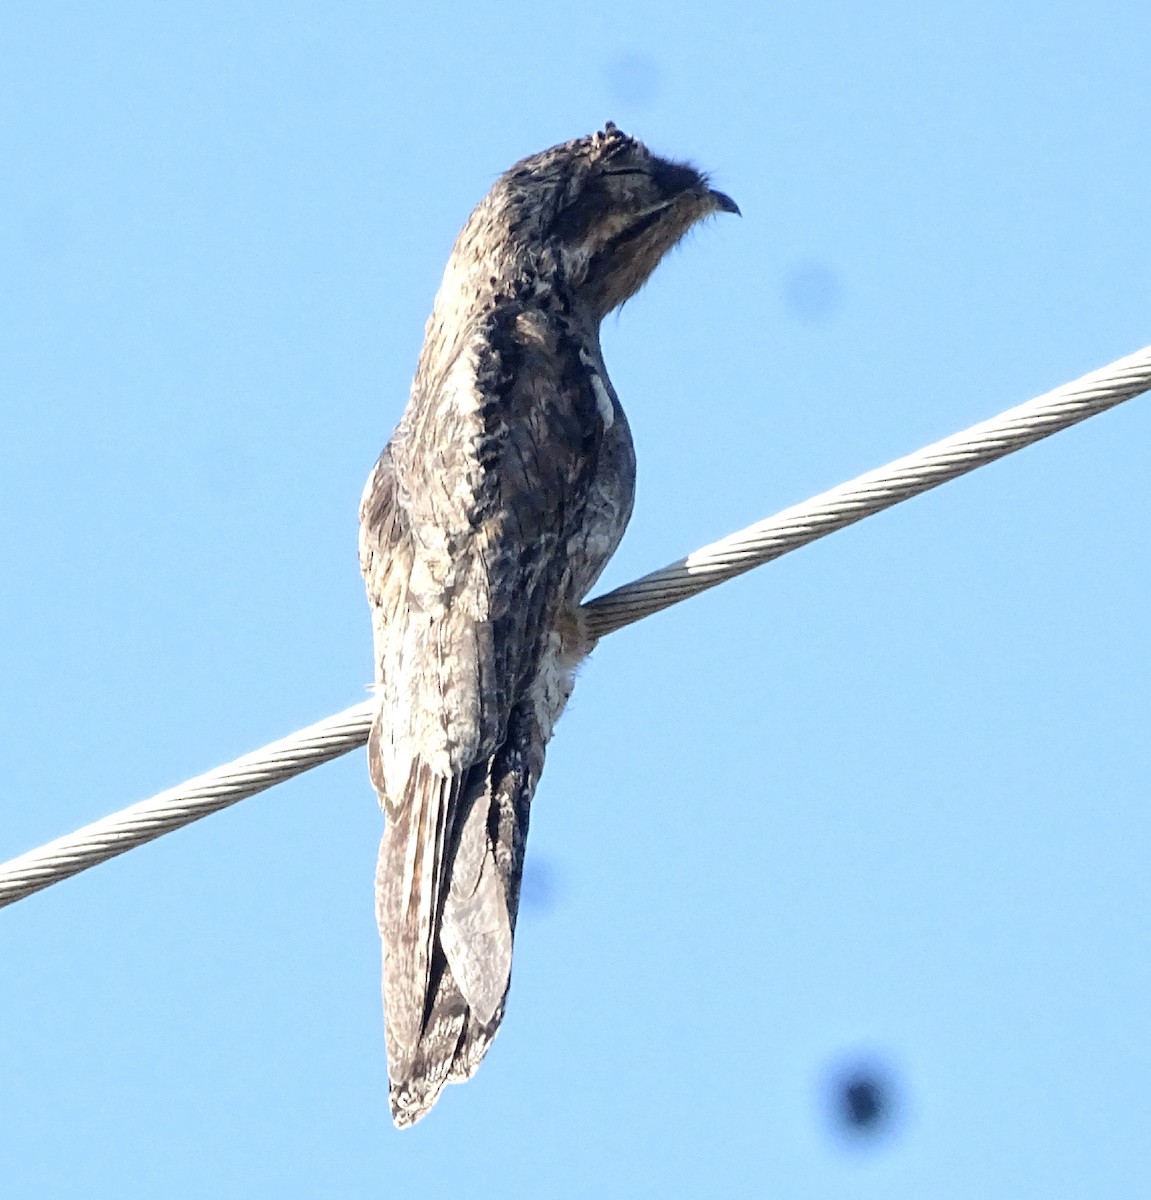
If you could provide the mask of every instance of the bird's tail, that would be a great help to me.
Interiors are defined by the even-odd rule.
[[[504,743],[489,760],[471,767],[461,785],[450,831],[443,848],[442,901],[435,921],[422,1015],[415,1038],[400,1035],[385,1002],[391,1111],[397,1128],[414,1124],[432,1107],[446,1083],[463,1082],[475,1073],[502,1022],[510,980],[513,937],[517,916],[531,797],[543,763],[543,745],[533,714],[514,712]],[[377,897],[386,896],[397,871],[402,871],[408,834],[402,820],[385,829],[377,873]],[[388,980],[385,967],[384,992],[397,1000],[423,981]],[[394,934],[381,907],[381,930],[386,948]]]
[[[427,1020],[414,1053],[405,1056],[401,1076],[397,1078],[389,1055],[389,1101],[392,1118],[398,1129],[406,1128],[422,1118],[432,1108],[446,1083],[464,1082],[474,1074],[497,1032],[504,1010],[503,1001],[487,1025],[479,1022],[464,998],[441,952],[436,965],[439,971]]]

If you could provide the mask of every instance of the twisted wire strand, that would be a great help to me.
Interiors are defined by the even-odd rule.
[[[816,540],[1051,435],[1151,388],[1151,346],[1018,406],[824,492],[698,550],[678,561],[585,604],[590,633],[599,638]]]
[[[340,712],[212,770],[1,864],[0,869],[0,908],[52,884],[224,808],[365,744],[374,712],[374,702],[369,700]]]
[[[698,550],[679,561],[585,604],[590,634],[601,637],[828,534],[1044,438],[1151,388],[1151,346],[1039,397],[827,491]],[[375,704],[368,700],[0,865],[0,908],[21,898],[357,748],[367,741]]]

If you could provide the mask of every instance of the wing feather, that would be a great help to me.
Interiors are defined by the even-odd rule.
[[[377,870],[377,916],[384,948],[384,992],[390,1072],[400,1076],[408,1071],[423,1032],[439,913],[442,905],[445,827],[453,806],[454,781],[433,775],[422,764],[417,767],[394,818],[388,820],[382,840]]]
[[[507,993],[529,807],[556,709],[543,721],[532,693],[546,657],[555,653],[556,631],[613,550],[630,508],[630,479],[614,541],[590,563],[572,560],[571,547],[584,530],[605,429],[596,395],[570,337],[538,313],[508,302],[467,331],[443,371],[418,373],[408,410],[368,483],[361,509],[361,562],[373,611],[379,709],[368,743],[369,766],[387,818],[377,873],[377,910],[384,947],[384,986],[392,1109],[398,1124],[409,1124],[428,1110],[446,1081],[470,1077],[499,1026]]]

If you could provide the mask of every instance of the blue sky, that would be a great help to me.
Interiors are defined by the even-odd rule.
[[[603,585],[619,584],[730,531],[1151,342],[1151,12],[1145,4],[711,4],[451,5],[14,3],[0,16],[0,668],[4,754],[0,859],[29,848],[359,700],[372,673],[368,619],[355,557],[356,509],[363,481],[402,409],[434,291],[457,229],[497,174],[521,156],[615,120],[654,148],[704,165],[745,214],[701,227],[605,331],[605,357],[634,429],[640,465],[637,513]],[[403,1136],[388,1121],[371,879],[381,819],[358,753],[0,913],[0,1160],[12,1196],[684,1195],[960,1198],[1146,1194],[1151,1103],[1151,856],[1147,473],[1151,401],[1139,400],[606,640],[586,667],[554,743],[532,816],[532,900],[521,922],[509,1016],[479,1075]],[[830,1114],[832,1080],[864,1063],[889,1079],[896,1114],[879,1138],[845,1140]]]

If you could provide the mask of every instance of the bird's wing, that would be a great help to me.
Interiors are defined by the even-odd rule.
[[[409,410],[368,483],[361,511],[361,561],[373,610],[380,706],[369,740],[369,764],[387,819],[377,878],[377,912],[384,945],[384,987],[393,1106],[397,1087],[423,1096],[409,1120],[423,1114],[448,1076],[470,1074],[499,1022],[508,981],[528,801],[540,769],[547,735],[525,694],[565,612],[573,603],[568,545],[581,527],[604,430],[595,392],[574,344],[555,323],[508,301],[471,329],[442,371],[420,369]]]

